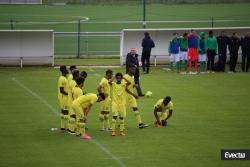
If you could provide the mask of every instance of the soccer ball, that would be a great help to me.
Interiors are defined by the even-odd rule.
[[[147,97],[148,97],[152,96],[152,92],[151,91],[147,91],[145,95]]]

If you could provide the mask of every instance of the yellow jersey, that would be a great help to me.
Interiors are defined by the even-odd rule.
[[[169,110],[173,110],[173,103],[171,100],[166,106],[163,104],[163,100],[165,99],[162,99],[158,100],[154,107],[159,108],[163,109],[162,110],[162,112],[169,112]]]
[[[71,82],[69,81],[73,80],[73,75],[72,74],[68,74],[67,77],[68,81]]]
[[[122,82],[119,84],[115,83],[117,82],[112,82],[112,102],[116,103],[117,104],[122,104],[124,105],[126,101],[126,95],[125,97],[126,93],[125,95],[126,84],[127,84],[123,79]]]
[[[106,93],[109,97],[110,95],[110,86],[109,82],[107,78],[102,78],[102,79],[99,84],[101,87],[102,85],[102,94],[103,92],[106,96]]]
[[[68,81],[69,83],[69,84],[68,88],[69,86],[68,91],[68,102],[69,104],[67,105],[71,106],[73,101],[73,96],[72,91],[73,93],[73,88],[76,87],[77,84],[75,80],[71,79],[73,80]]]
[[[125,74],[123,77],[127,79],[131,84],[128,86],[128,90],[133,93],[134,93],[134,87],[135,85],[134,78],[133,74],[132,76],[128,74]],[[130,95],[130,94],[129,93],[129,95]]]
[[[60,87],[63,87],[65,92],[69,93],[68,92],[68,81],[66,77],[64,76],[60,76],[58,80],[57,89],[58,87],[58,99],[63,98],[61,97],[66,97],[69,95],[65,95],[60,92]]]
[[[86,107],[91,104],[92,105],[97,102],[98,98],[96,94],[90,93],[89,93],[85,95],[82,95],[75,100],[74,99],[73,104],[75,103],[79,105],[84,108],[85,107]]]
[[[82,94],[83,96],[83,93],[82,89],[77,86],[76,85],[73,89],[72,94],[73,100],[74,100],[81,96]]]

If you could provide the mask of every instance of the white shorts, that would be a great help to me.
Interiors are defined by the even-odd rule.
[[[188,60],[188,52],[186,51],[181,51],[180,54],[180,60]]]
[[[170,62],[176,62],[180,61],[180,54],[178,53],[176,54],[171,54],[170,57]]]
[[[207,60],[207,55],[205,54],[199,54],[199,62],[206,62]]]

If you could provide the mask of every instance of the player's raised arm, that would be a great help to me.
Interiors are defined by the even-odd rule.
[[[138,99],[138,96],[130,91],[128,88],[128,86],[130,85],[126,84],[126,89],[125,89],[127,93],[131,95],[137,99]]]
[[[130,85],[131,83],[129,80],[124,77],[121,78],[124,79],[126,81],[127,85]]]

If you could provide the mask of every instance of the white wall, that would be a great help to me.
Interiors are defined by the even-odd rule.
[[[0,33],[0,65],[20,65],[20,60],[22,57],[23,61],[23,65],[53,65],[54,61],[54,42],[53,31],[51,30],[12,30],[14,31],[8,30],[1,30]]]
[[[144,36],[144,32],[149,32],[149,33],[151,37],[154,41],[156,47],[152,49],[152,55],[151,57],[157,56],[165,61],[169,60],[168,59],[168,48],[169,42],[172,38],[172,33],[177,32],[181,35],[185,32],[190,32],[191,28],[176,28],[174,29],[124,29],[122,32],[121,38],[120,55],[122,58],[121,63],[123,62],[124,63],[125,58],[127,54],[130,50],[132,48],[136,48],[138,54],[141,55],[142,51],[141,43]],[[231,36],[233,32],[238,32],[242,35],[243,35],[248,31],[250,31],[250,27],[230,27],[226,28],[193,28],[198,32],[196,33],[205,32],[207,35],[209,30],[213,30],[215,35],[219,35],[219,33],[223,30],[226,32],[228,36]]]

